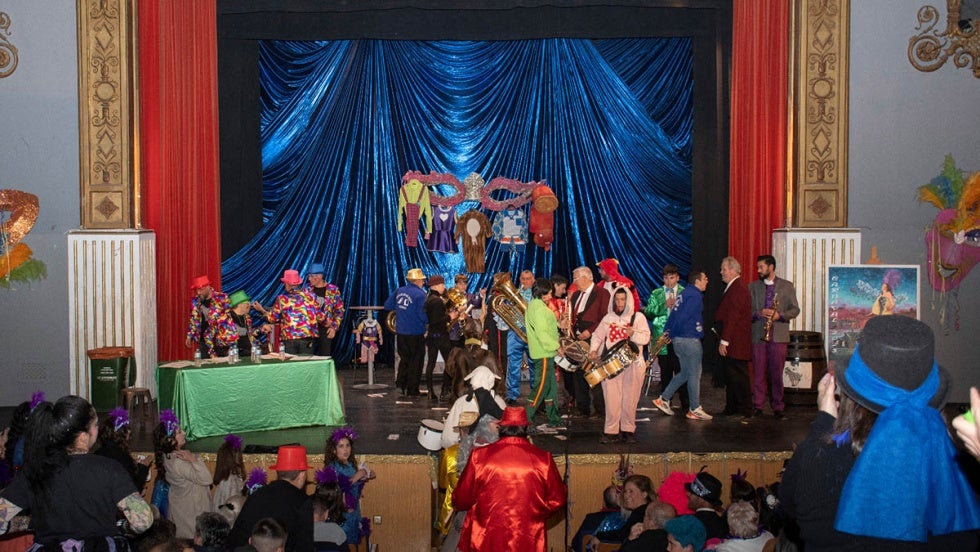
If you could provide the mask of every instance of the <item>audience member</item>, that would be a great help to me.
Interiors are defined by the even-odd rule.
[[[722,504],[721,499],[722,483],[708,472],[700,471],[691,483],[685,485],[688,498],[688,505],[694,512],[694,516],[701,521],[706,531],[707,539],[716,539],[720,540],[726,538],[728,534],[728,528],[723,517],[719,515],[718,510]]]
[[[527,438],[528,419],[526,409],[519,407],[507,407],[499,424],[500,439],[495,443],[472,451],[453,496],[454,507],[467,512],[459,544],[460,552],[473,552],[507,550],[520,550],[524,552],[543,552],[547,549],[545,523],[547,519],[565,505],[567,491],[551,454],[532,445]]]
[[[7,435],[7,439],[4,448],[4,458],[11,468],[13,473],[20,470],[23,464],[24,448],[24,434],[31,411],[31,401],[25,401],[15,406]]]
[[[277,472],[277,480],[254,490],[246,501],[229,534],[227,547],[240,547],[249,542],[258,550],[282,550],[283,542],[287,552],[305,552],[312,550],[313,524],[312,500],[304,491],[307,480],[308,463],[305,447],[296,445],[283,445],[278,448],[276,463],[270,469]],[[256,538],[256,532],[267,517],[284,520],[289,536],[277,523],[273,526],[264,525],[260,538]]]
[[[224,549],[225,542],[230,531],[230,527],[226,519],[218,513],[212,512],[203,512],[197,516],[195,523],[195,533],[193,539],[193,548],[194,552],[222,552]]]
[[[155,550],[166,552],[170,550],[165,544],[172,541],[180,543],[175,536],[176,528],[172,521],[164,518],[154,519],[149,529],[138,535],[130,539],[131,547],[138,552],[148,552]],[[182,551],[184,547],[181,546],[176,549]]]
[[[157,478],[163,478],[169,485],[169,508],[168,516],[175,524],[177,528],[176,534],[178,538],[191,539],[194,535],[196,519],[199,513],[211,511],[210,485],[213,478],[209,469],[197,455],[183,448],[186,444],[186,436],[173,410],[165,410],[160,413],[160,421],[153,434],[156,460]]]
[[[653,501],[656,495],[652,482],[648,476],[634,474],[626,478],[623,486],[622,499],[623,507],[630,512],[626,523],[618,529],[597,532],[589,541],[596,541],[622,543],[627,539],[633,526],[638,524],[642,524],[647,506]]]
[[[730,537],[715,548],[720,552],[761,552],[766,543],[775,537],[768,531],[759,527],[759,515],[750,502],[740,501],[732,504],[728,509],[726,514]]]
[[[667,521],[665,525],[665,529],[668,534],[668,539],[667,552],[700,552],[704,550],[706,539],[706,534],[704,525],[694,516],[690,515],[686,515],[677,517]]]
[[[818,414],[805,441],[798,446],[783,476],[779,500],[787,512],[796,518],[807,552],[827,550],[975,550],[977,546],[976,529],[980,527],[980,508],[974,493],[956,460],[956,452],[940,413],[947,396],[949,380],[947,372],[934,361],[934,334],[926,324],[905,316],[873,316],[865,326],[849,363],[822,378],[818,387]],[[835,382],[841,392],[839,406],[834,396]]]
[[[286,529],[274,517],[267,517],[258,520],[255,524],[248,539],[248,546],[238,547],[235,552],[283,552],[288,549],[287,544],[288,535]]]
[[[129,441],[131,434],[129,413],[125,408],[117,407],[110,412],[100,423],[100,428],[97,442],[98,446],[94,454],[115,460],[120,463],[133,480],[136,489],[141,495],[145,487],[149,472],[149,465],[153,460],[145,456],[140,456],[138,462],[134,461],[130,453]]]
[[[344,495],[338,483],[330,482],[318,486],[313,497],[314,533],[314,551],[322,552],[347,551],[347,536],[340,524],[344,521],[346,509],[344,505]]]
[[[122,513],[129,532],[140,533],[149,528],[152,522],[152,511],[134,487],[132,479],[116,461],[89,453],[98,436],[98,421],[95,409],[85,399],[75,396],[64,396],[55,403],[41,402],[32,411],[26,426],[23,469],[4,491],[0,503],[0,534],[27,529],[27,518],[18,515],[23,511],[30,513],[30,527],[34,532],[35,545],[60,549],[82,540],[84,547],[129,550],[129,545],[116,522],[118,511]]]
[[[760,505],[756,487],[746,479],[746,474],[740,470],[735,474],[731,474],[731,484],[729,496],[729,504],[734,504],[741,501],[748,502],[758,513]]]
[[[971,387],[970,391],[971,409],[968,413],[958,416],[954,419],[952,424],[957,434],[964,444],[971,455],[980,460],[980,391],[975,387]]]
[[[358,465],[354,452],[354,442],[358,437],[351,427],[344,427],[334,431],[325,446],[324,467],[335,472],[337,480],[344,491],[346,510],[343,527],[348,539],[346,543],[356,545],[361,541],[362,519],[360,505],[360,498],[365,484],[377,475],[363,462]]]
[[[630,538],[624,543],[618,552],[642,552],[666,550],[669,544],[665,527],[667,522],[676,517],[676,510],[669,504],[660,501],[649,504],[645,511],[643,523],[635,525],[631,530]]]
[[[214,490],[212,498],[212,511],[218,512],[220,506],[228,503],[231,497],[242,495],[246,476],[242,452],[242,440],[238,435],[228,434],[218,449],[216,456],[213,480]]]
[[[614,485],[608,485],[603,492],[603,506],[599,511],[586,514],[572,540],[572,551],[579,552],[584,538],[592,535],[601,530],[605,531],[618,529],[625,524],[626,517],[620,504],[621,491]]]

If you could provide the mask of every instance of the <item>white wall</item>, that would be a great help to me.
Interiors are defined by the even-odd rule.
[[[980,171],[980,81],[967,69],[958,69],[950,62],[933,73],[919,72],[908,59],[909,38],[917,34],[917,10],[924,4],[936,5],[945,21],[945,0],[851,0],[849,179],[849,226],[862,229],[864,255],[866,260],[873,245],[878,247],[878,257],[888,264],[918,264],[921,268],[921,318],[937,331],[937,360],[954,375],[953,402],[968,402],[968,385],[980,385],[980,266],[962,282],[958,295],[959,330],[944,334],[939,324],[940,297],[932,292],[925,274],[926,259],[925,230],[939,210],[916,200],[916,189],[940,173],[945,154],[952,154],[961,170]]]
[[[48,278],[28,284],[13,284],[10,289],[0,289],[0,405],[13,405],[29,399],[33,391],[43,389],[48,397],[56,398],[68,392],[68,299],[66,231],[79,226],[79,185],[76,15],[74,0],[14,0],[0,3],[0,9],[10,17],[8,41],[18,49],[19,65],[10,76],[0,80],[0,188],[26,191],[39,196],[40,210],[36,224],[23,241],[33,250],[34,257],[46,265]]]

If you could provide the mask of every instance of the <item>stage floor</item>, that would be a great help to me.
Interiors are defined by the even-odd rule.
[[[635,445],[602,445],[598,443],[603,423],[601,418],[571,418],[568,429],[555,435],[538,435],[534,437],[535,444],[555,454],[639,453],[692,452],[696,453],[789,451],[804,438],[816,411],[815,406],[788,406],[786,420],[776,420],[768,409],[765,416],[743,425],[738,417],[716,417],[710,421],[687,420],[681,412],[670,418],[652,407],[653,389],[649,395],[641,398]],[[451,404],[430,401],[426,396],[412,400],[401,396],[393,384],[393,369],[382,365],[375,368],[375,383],[388,385],[387,389],[371,390],[356,389],[355,385],[367,383],[367,369],[346,366],[338,370],[345,406],[346,421],[360,434],[355,449],[361,454],[395,455],[427,454],[417,441],[421,419],[442,420]],[[311,454],[321,454],[326,437],[332,429],[320,426],[241,434],[245,444],[270,446],[291,443],[304,444]],[[702,381],[702,405],[711,414],[720,412],[724,406],[724,390],[711,387],[709,374]],[[200,452],[215,452],[223,437],[210,437],[190,442],[187,448]],[[152,449],[151,430],[141,432],[137,426],[134,432],[133,450],[148,450]],[[544,422],[544,413],[539,413],[537,423]],[[524,397],[528,388],[525,382]]]
[[[652,389],[650,395],[641,397],[635,444],[602,445],[597,442],[604,424],[601,418],[572,418],[567,429],[555,435],[535,435],[535,444],[555,454],[652,453],[687,452],[695,453],[792,451],[794,445],[804,438],[816,411],[815,406],[787,406],[787,420],[776,420],[768,409],[764,416],[743,425],[738,417],[716,417],[710,421],[687,420],[681,411],[670,418],[651,406],[655,393]],[[375,368],[375,383],[388,385],[387,389],[373,390],[356,389],[355,385],[367,383],[367,371],[362,366],[354,369],[347,365],[338,368],[347,423],[354,427],[360,437],[355,445],[357,453],[380,455],[420,455],[428,453],[417,441],[421,419],[442,420],[451,405],[429,400],[425,395],[412,401],[400,396],[393,384],[394,376],[392,367],[381,365]],[[299,444],[306,446],[310,454],[321,454],[326,438],[334,427],[315,426],[240,434],[245,445],[268,446]],[[724,408],[724,390],[712,387],[710,374],[702,378],[702,405],[709,414],[716,414]],[[141,429],[137,423],[133,433],[132,451],[152,451],[152,426]],[[220,436],[189,441],[188,449],[198,452],[215,452],[224,438]],[[0,423],[7,425],[14,407],[0,408]],[[545,422],[543,413],[539,413],[537,423]],[[524,396],[528,388],[524,383]]]

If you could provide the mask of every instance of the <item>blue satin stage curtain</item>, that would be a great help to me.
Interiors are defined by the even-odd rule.
[[[487,274],[471,275],[471,287],[488,287],[493,271],[530,269],[540,276],[569,275],[574,267],[611,257],[620,259],[622,272],[636,282],[643,298],[660,282],[663,263],[674,262],[687,271],[691,256],[691,144],[693,83],[690,38],[598,40],[557,39],[489,42],[437,41],[264,41],[260,47],[264,227],[248,244],[223,263],[224,290],[244,289],[267,304],[281,289],[279,278],[286,267],[304,271],[314,261],[327,264],[327,279],[339,285],[346,305],[380,305],[412,267],[421,267],[427,275],[439,273],[449,279],[466,268],[461,254],[428,252],[421,237],[418,249],[404,246],[404,232],[397,232],[397,197],[402,174],[410,170],[455,174],[461,181],[472,172],[480,173],[487,182],[498,176],[526,181],[546,180],[561,202],[555,217],[555,241],[549,253],[532,243],[516,252],[494,241],[487,243]],[[353,353],[352,324],[344,323],[334,355],[346,360]],[[458,215],[481,206],[474,200],[456,206]],[[494,199],[505,199],[509,192],[495,192]],[[440,186],[442,196],[452,192],[447,186]]]

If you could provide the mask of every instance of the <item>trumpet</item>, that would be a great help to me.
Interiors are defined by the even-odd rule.
[[[774,297],[773,302],[770,308],[773,312],[772,316],[767,317],[764,328],[764,334],[763,338],[762,338],[764,342],[770,342],[771,338],[771,333],[773,324],[777,313],[776,312],[778,308],[778,299]]]

